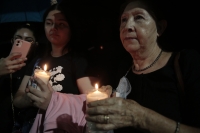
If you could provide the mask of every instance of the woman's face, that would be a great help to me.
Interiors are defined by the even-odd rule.
[[[157,41],[156,43],[157,37],[157,29],[156,24],[154,20],[150,14],[143,8],[141,8],[141,3],[135,2],[130,2],[126,7],[122,15],[121,15],[120,34],[120,38],[122,43],[124,47],[129,53],[140,49],[141,50],[142,50],[154,47],[153,46],[153,45],[157,45]]]
[[[52,44],[62,46],[66,45],[69,42],[71,34],[69,25],[65,17],[61,12],[57,10],[54,10],[50,12],[49,13],[46,18],[45,23],[45,33],[47,38]]]
[[[17,30],[15,34],[14,35],[13,39],[16,40],[16,39],[20,39],[30,42],[35,42],[35,38],[32,31],[26,28],[22,28],[18,30]]]

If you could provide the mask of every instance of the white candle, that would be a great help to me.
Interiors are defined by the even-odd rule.
[[[93,92],[88,93],[87,96],[87,103],[94,101],[103,99],[108,98],[108,95],[105,93],[99,91],[98,88],[98,84],[95,84],[95,86],[96,90]]]
[[[45,83],[47,84],[48,82],[50,77],[50,73],[46,71],[47,67],[45,63],[44,70],[39,69],[35,69],[34,74],[34,76],[38,77],[40,79]]]
[[[95,86],[96,90],[87,94],[87,98],[86,102],[88,103],[94,101],[103,99],[108,98],[108,94],[104,93],[105,92],[100,92],[98,89],[98,84],[95,84]],[[92,122],[87,121],[86,129],[86,133],[92,133],[90,132],[101,133],[107,133],[104,131],[98,131],[96,128],[95,124]]]

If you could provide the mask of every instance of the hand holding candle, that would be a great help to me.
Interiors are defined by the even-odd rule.
[[[34,76],[38,77],[40,79],[45,83],[48,84],[49,78],[50,78],[50,74],[47,70],[46,72],[47,68],[47,66],[45,63],[44,68],[44,70],[39,69],[35,69],[34,74]],[[38,86],[36,84],[35,86],[35,82],[34,85],[31,85],[36,88],[36,86],[38,90],[40,90]]]
[[[107,93],[102,92],[98,90],[98,84],[95,84],[95,91],[91,92],[87,94],[87,98],[86,102],[88,103],[94,101],[104,99],[109,97]],[[105,133],[105,131],[98,131],[95,126],[95,124],[91,122],[87,122],[86,133],[94,132],[97,133]]]

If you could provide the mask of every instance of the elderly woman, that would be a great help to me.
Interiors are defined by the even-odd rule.
[[[88,103],[87,117],[85,118],[89,121],[96,122],[97,127],[102,130],[110,130],[115,129],[114,133],[140,133],[144,132],[159,133],[195,133],[200,132],[200,81],[200,55],[196,52],[192,50],[186,50],[181,53],[178,63],[180,64],[182,74],[185,87],[185,97],[179,94],[179,90],[177,86],[178,82],[174,68],[174,60],[176,56],[174,52],[165,52],[160,46],[158,39],[163,33],[167,25],[166,21],[162,16],[161,12],[157,10],[157,7],[153,5],[152,1],[146,0],[133,0],[126,3],[123,7],[120,24],[120,38],[124,48],[132,56],[132,64],[125,69],[128,71],[125,76],[121,78],[119,85],[117,88],[118,93],[122,98],[117,97]],[[179,100],[182,98],[186,100],[183,101]],[[121,93],[124,88],[125,93]]]

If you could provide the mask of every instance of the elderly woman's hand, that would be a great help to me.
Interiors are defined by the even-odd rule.
[[[50,102],[52,96],[53,90],[51,86],[49,85],[51,84],[46,85],[42,80],[36,77],[33,79],[38,83],[38,87],[39,86],[41,90],[38,90],[30,86],[27,88],[26,89],[27,96],[32,100],[32,104],[37,107],[43,110],[46,110]]]
[[[27,64],[23,62],[27,60],[27,58],[18,58],[22,55],[19,53],[13,53],[11,54],[7,57],[5,58],[1,58],[0,61],[0,76],[16,72],[16,71],[21,69],[22,67],[26,65]]]
[[[125,99],[114,97],[115,98],[110,98],[102,100],[95,101],[88,104],[88,108],[86,112],[87,113],[86,120],[91,121],[96,123],[97,128],[98,128],[101,130],[111,130],[123,127],[131,126],[136,127],[142,125],[145,118],[145,111],[147,110],[136,102],[132,100]]]

